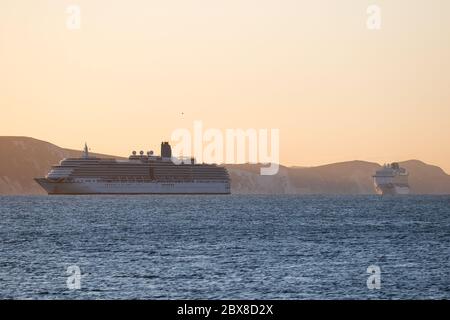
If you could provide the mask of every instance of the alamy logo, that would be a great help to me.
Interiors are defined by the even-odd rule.
[[[368,18],[367,19],[366,25],[369,30],[380,30],[382,21],[381,14],[381,8],[377,5],[370,5],[367,9]]]
[[[71,5],[66,8],[67,17],[66,22],[66,26],[70,31],[79,30],[81,27],[81,10],[80,6],[76,5]]]
[[[193,156],[198,163],[212,163],[221,164],[225,163],[229,164],[238,163],[259,163],[269,166],[260,168],[260,175],[274,175],[278,173],[279,167],[279,129],[229,129],[224,132],[218,129],[203,129],[203,123],[200,121],[194,121],[194,125],[193,136],[190,130],[186,129],[177,129],[172,132],[171,139],[175,143],[173,149],[173,153],[179,157],[173,157],[172,161],[176,164],[190,162]]]
[[[73,265],[68,267],[66,272],[68,276],[66,281],[67,287],[70,290],[77,290],[81,289],[81,271],[79,267],[75,265]]]
[[[370,275],[367,280],[367,285],[368,289],[372,290],[377,289],[381,289],[381,270],[379,266],[375,265],[372,265],[367,268],[367,273],[371,274]]]

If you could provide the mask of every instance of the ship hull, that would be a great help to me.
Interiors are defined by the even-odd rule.
[[[81,195],[104,194],[126,194],[131,195],[136,194],[230,194],[230,187],[228,182],[140,182],[118,182],[86,181],[64,182],[53,181],[43,178],[34,180],[50,195]]]
[[[391,184],[387,184],[385,185],[376,185],[376,190],[378,194],[385,195],[407,195],[411,192],[409,186],[402,186]]]

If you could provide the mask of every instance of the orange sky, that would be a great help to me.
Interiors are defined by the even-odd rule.
[[[31,136],[65,147],[80,149],[87,140],[93,151],[127,156],[131,150],[154,149],[177,128],[192,128],[194,120],[201,120],[207,128],[280,128],[280,162],[289,165],[313,165],[357,159],[383,163],[417,158],[450,170],[450,0],[312,0],[308,1],[294,0],[132,0],[128,1],[98,0],[1,0],[0,5],[0,87],[1,135]],[[370,32],[366,27],[366,8],[374,2],[382,7],[382,30]],[[73,32],[66,28],[66,6],[74,2],[81,7],[81,29]]]

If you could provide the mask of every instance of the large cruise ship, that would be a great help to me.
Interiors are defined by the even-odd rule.
[[[408,179],[409,174],[406,169],[400,167],[398,163],[393,163],[391,164],[385,164],[381,170],[376,171],[376,173],[373,177],[376,191],[380,194],[385,195],[404,195],[410,193],[410,189]]]
[[[61,161],[59,165],[53,166],[45,178],[38,178],[34,180],[50,194],[230,194],[230,178],[226,169],[214,164],[197,164],[193,158],[172,158],[172,150],[168,142],[162,142],[161,147],[161,156],[154,156],[151,151],[146,154],[142,151],[138,154],[134,151],[128,160],[98,158],[90,155],[86,144],[81,158],[67,158]]]

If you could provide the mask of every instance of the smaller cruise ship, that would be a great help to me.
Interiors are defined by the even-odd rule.
[[[374,180],[375,188],[378,194],[387,195],[405,195],[410,193],[410,187],[408,181],[409,173],[405,168],[401,168],[398,163],[394,163],[390,164],[385,164],[381,170],[376,171],[376,174],[373,176]]]

